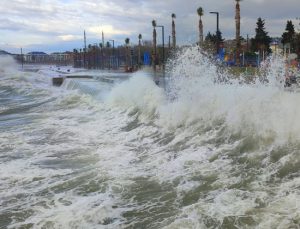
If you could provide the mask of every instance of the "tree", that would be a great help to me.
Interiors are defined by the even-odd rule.
[[[295,51],[298,55],[299,57],[300,55],[300,33],[296,33],[295,38],[294,42],[295,40]]]
[[[171,16],[172,18],[172,48],[175,49],[176,47],[176,37],[175,24],[175,20],[176,16],[173,12]]]
[[[218,43],[216,42],[220,43],[224,41],[223,37],[222,39],[222,35],[221,31],[219,31],[215,34],[212,34],[209,32],[206,37],[205,40],[206,41],[211,43],[215,45]]]
[[[213,36],[209,31],[205,38],[205,41],[212,42],[214,42]]]
[[[265,31],[265,21],[260,18],[258,18],[257,22],[257,26],[255,30],[256,32],[255,38],[251,39],[251,48],[253,52],[258,51],[261,53],[265,52],[270,53],[271,53],[270,45],[271,41],[272,41],[270,36],[268,36],[268,32]]]
[[[129,62],[129,55],[130,57],[129,52],[129,47],[130,39],[128,38],[125,39],[126,51],[126,70],[128,70]]]
[[[201,7],[200,6],[197,10],[197,11],[199,18],[199,45],[202,45],[203,43],[203,28],[202,17],[204,14],[203,8]]]
[[[140,67],[141,63],[141,42],[142,36],[140,33],[138,36],[139,41],[138,52],[138,64]]]
[[[152,63],[154,70],[156,66],[157,51],[156,47],[157,43],[157,37],[156,28],[155,30],[157,23],[156,25],[156,21],[154,20],[152,21],[153,31],[153,50]]]
[[[283,45],[290,44],[290,47],[292,51],[295,51],[296,42],[295,41],[295,29],[293,24],[291,20],[288,20],[286,26],[285,32],[282,34],[282,38],[281,42]]]
[[[240,58],[239,58],[241,50],[239,49],[241,49],[240,32],[240,7],[239,2],[242,0],[235,0],[236,2],[235,18],[236,26],[236,62],[238,66],[240,63]]]

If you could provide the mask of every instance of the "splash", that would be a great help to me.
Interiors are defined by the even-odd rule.
[[[118,84],[102,99],[90,92],[90,87],[96,82],[70,82],[60,89],[49,87],[43,89],[32,81],[28,81],[29,86],[12,82],[12,88],[26,88],[13,95],[21,105],[28,100],[37,106],[27,106],[23,113],[20,109],[0,115],[6,127],[1,125],[0,139],[1,159],[0,179],[2,186],[0,198],[1,203],[0,218],[9,220],[0,223],[9,228],[23,227],[74,228],[78,227],[101,228],[156,228],[274,228],[296,228],[300,223],[299,192],[299,124],[298,93],[287,91],[283,88],[284,62],[279,58],[272,57],[250,79],[248,75],[235,75],[193,46],[181,51],[169,66],[169,75],[166,79],[166,91],[156,86],[151,77],[140,71],[127,80]],[[38,96],[32,92],[36,88],[44,92]],[[0,91],[4,101],[10,103],[6,94]],[[39,77],[46,72],[42,71],[31,77]],[[106,91],[106,87],[101,84],[98,89]],[[46,103],[38,104],[45,99]]]
[[[235,133],[239,132],[245,135],[254,134],[262,138],[267,138],[274,137],[284,141],[292,139],[296,141],[300,139],[300,134],[298,130],[300,126],[300,122],[297,118],[300,114],[299,106],[297,106],[300,94],[288,92],[284,90],[284,81],[285,67],[283,58],[279,57],[270,57],[255,75],[251,76],[252,80],[245,80],[245,75],[232,75],[225,69],[213,63],[207,56],[202,54],[197,48],[189,48],[182,53],[176,61],[172,62],[171,72],[169,82],[169,88],[170,94],[177,96],[175,100],[160,108],[160,124],[172,127],[184,125],[188,126],[198,124],[212,127],[217,123],[221,122],[228,128]]]
[[[217,123],[225,127],[232,135],[239,134],[243,136],[254,135],[260,139],[275,139],[280,142],[295,141],[300,140],[300,122],[297,118],[300,114],[298,103],[300,97],[298,93],[284,91],[285,64],[283,58],[279,56],[270,56],[252,76],[242,74],[236,75],[230,74],[227,68],[215,62],[211,58],[196,47],[190,47],[181,51],[175,59],[168,64],[169,74],[167,80],[167,97],[162,96],[162,91],[155,87],[152,81],[142,74],[136,75],[128,81],[118,86],[112,91],[109,102],[117,106],[139,110],[144,114],[157,114],[156,123],[163,128],[172,129],[184,126],[194,126],[195,131],[199,128],[213,128]]]
[[[6,55],[4,56],[0,56],[0,72],[1,76],[3,74],[9,74],[16,73],[17,69],[17,64],[15,60],[10,56]]]
[[[152,117],[157,114],[157,109],[160,105],[164,104],[165,97],[162,89],[156,86],[152,79],[145,75],[137,72],[134,76],[127,81],[118,85],[114,88],[110,94],[107,99],[108,104],[121,107],[125,109],[129,109],[134,110],[136,109],[149,117]]]

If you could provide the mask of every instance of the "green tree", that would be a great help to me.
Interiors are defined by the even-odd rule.
[[[257,24],[256,30],[255,28],[256,33],[255,37],[251,39],[251,47],[252,51],[259,51],[260,53],[264,52],[271,53],[270,44],[272,40],[265,28],[265,20],[258,18],[256,25]]]
[[[281,42],[283,45],[290,44],[291,50],[294,51],[295,51],[296,42],[295,39],[296,38],[295,35],[295,29],[293,24],[291,20],[288,20],[286,26],[285,32],[282,34],[282,38]]]
[[[199,26],[198,24],[199,30],[199,45],[202,45],[203,43],[203,26],[202,17],[204,14],[203,8],[201,7],[200,6],[197,10],[197,11],[199,18]]]
[[[211,34],[210,31],[205,38],[205,41],[209,42],[215,45],[216,45],[218,41],[219,44],[225,40],[222,38],[222,34],[221,31],[219,31],[215,34]]]
[[[212,42],[214,42],[214,40],[213,36],[209,31],[205,38],[205,41]]]
[[[300,55],[300,33],[296,33],[295,36],[295,41],[294,39],[295,43],[295,51],[298,55],[299,57]]]

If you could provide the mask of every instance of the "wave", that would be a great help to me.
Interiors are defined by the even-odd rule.
[[[156,118],[155,122],[163,128],[174,128],[193,125],[196,130],[196,126],[214,127],[216,123],[221,123],[229,129],[232,134],[240,133],[244,136],[251,134],[263,139],[275,139],[280,142],[297,141],[300,139],[300,134],[298,130],[300,126],[300,120],[297,118],[300,114],[300,110],[297,104],[300,97],[300,94],[291,92],[285,91],[283,86],[285,67],[282,58],[270,58],[260,70],[259,74],[254,76],[251,83],[245,83],[245,78],[231,75],[225,69],[221,72],[219,67],[212,62],[207,56],[200,53],[196,47],[185,50],[174,62],[170,63],[170,71],[167,80],[167,95],[159,88],[155,86],[152,80],[142,74],[135,75],[128,81],[115,87],[110,94],[108,102],[123,108],[134,109],[138,109],[143,115],[155,114]]]
[[[284,63],[280,58],[271,58],[255,77],[245,80],[232,74],[194,47],[182,50],[168,66],[169,71],[166,78],[166,90],[157,86],[148,74],[139,71],[129,79],[107,88],[103,85],[70,80],[61,88],[48,87],[33,80],[29,81],[7,80],[5,84],[12,82],[6,92],[23,89],[18,95],[27,94],[39,106],[31,108],[25,112],[17,111],[22,117],[35,116],[32,123],[16,126],[10,131],[4,128],[0,135],[0,152],[5,152],[1,156],[0,179],[4,189],[0,189],[3,207],[0,211],[0,216],[9,220],[3,224],[11,228],[26,226],[57,228],[89,227],[94,228],[142,228],[146,225],[150,228],[250,228],[296,227],[299,221],[300,209],[298,204],[300,183],[299,174],[299,110],[297,106],[300,94],[285,91],[283,87]],[[90,88],[100,90],[104,88],[105,94],[99,98],[97,93],[89,93]],[[41,77],[45,72],[24,77],[33,79]],[[36,88],[41,91],[40,96],[34,96]],[[38,101],[47,103],[39,105]]]

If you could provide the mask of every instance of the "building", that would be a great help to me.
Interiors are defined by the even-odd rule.
[[[25,55],[24,56],[25,62],[30,63],[48,63],[50,59],[50,56],[47,54],[43,52],[30,52]]]
[[[271,41],[270,47],[272,51],[273,54],[283,54],[284,50],[283,44],[281,42],[281,38],[272,38],[272,43]]]
[[[61,53],[59,52],[55,52],[50,54],[50,61],[51,63],[62,64],[72,64],[73,62],[73,52],[65,52]]]

